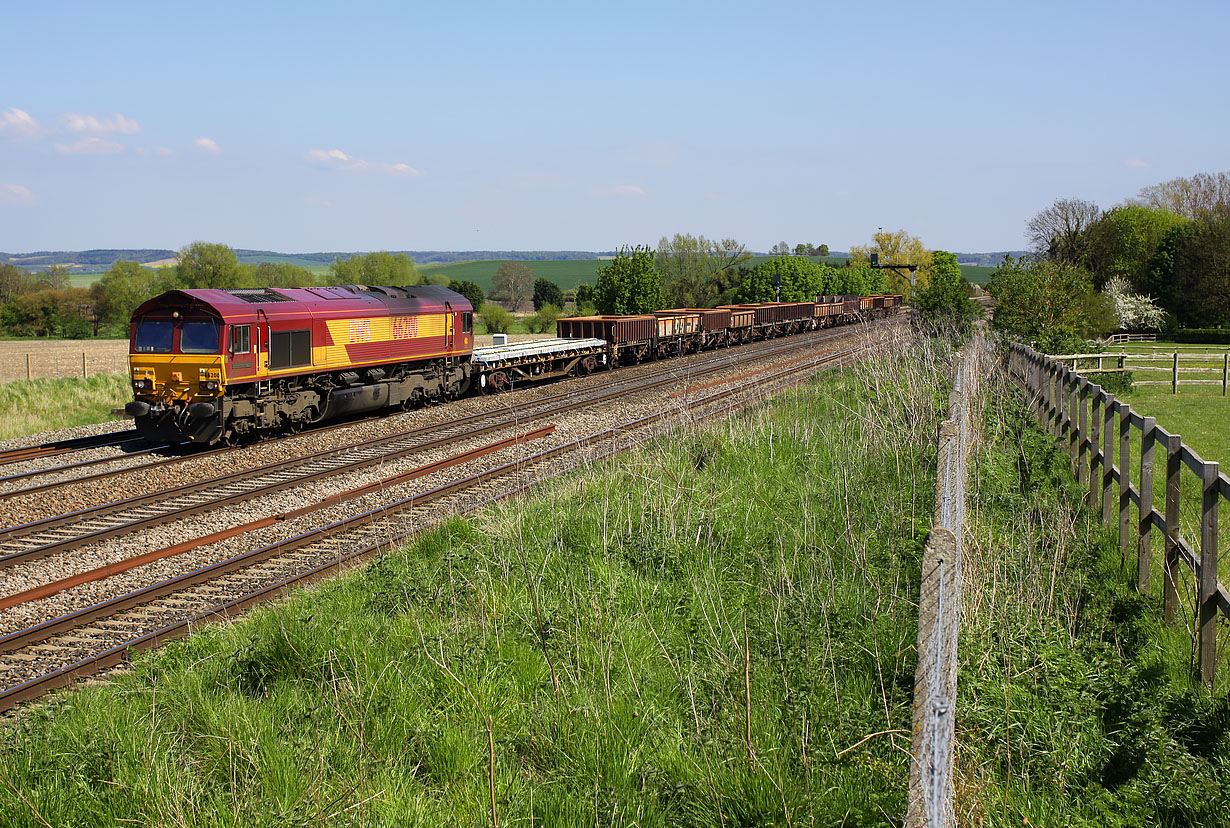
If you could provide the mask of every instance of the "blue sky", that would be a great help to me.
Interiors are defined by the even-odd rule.
[[[736,238],[756,250],[801,240],[841,249],[867,242],[877,227],[906,229],[931,247],[974,252],[1022,248],[1026,220],[1058,197],[1080,197],[1110,207],[1148,185],[1179,176],[1230,169],[1230,109],[1224,101],[1228,71],[1215,43],[1230,26],[1230,4],[1102,2],[976,3],[484,3],[420,4],[363,1],[348,3],[7,3],[0,94],[0,251],[105,247],[180,247],[195,240],[286,251],[401,249],[609,249],[681,232]]]

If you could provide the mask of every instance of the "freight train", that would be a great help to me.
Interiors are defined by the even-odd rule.
[[[159,442],[238,443],[276,432],[294,432],[319,421],[396,406],[410,407],[454,398],[475,389],[488,393],[502,391],[523,383],[568,376],[890,315],[899,311],[901,296],[819,297],[815,302],[773,302],[698,309],[680,308],[639,315],[574,317],[558,320],[557,339],[474,349],[473,308],[465,297],[440,286],[389,287],[351,285],[338,287],[173,290],[138,306],[131,321],[129,358],[134,399],[124,407],[142,436]]]

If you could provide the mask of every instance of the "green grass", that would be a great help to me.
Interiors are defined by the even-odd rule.
[[[0,384],[0,439],[8,439],[46,431],[102,422],[115,419],[110,413],[111,409],[119,407],[131,399],[131,388],[127,374],[98,374],[86,378],[15,380]]]
[[[192,824],[219,825],[490,825],[490,773],[501,825],[899,825],[905,806],[920,551],[933,504],[935,405],[946,393],[932,352],[883,354],[872,369],[848,369],[736,421],[663,440],[550,485],[540,496],[455,520],[357,573],[142,659],[134,671],[28,712],[0,733],[0,822],[13,825]]]
[[[991,277],[996,268],[987,266],[967,265],[960,265],[961,272],[965,279],[972,284],[985,285],[991,281]]]
[[[977,453],[962,632],[958,718],[960,811],[965,823],[993,826],[1050,825],[1081,826],[1222,825],[1230,803],[1230,702],[1224,689],[1230,662],[1222,658],[1220,686],[1214,695],[1199,686],[1192,675],[1190,638],[1184,621],[1168,625],[1162,621],[1157,577],[1152,594],[1140,594],[1133,588],[1134,556],[1122,557],[1113,536],[1081,505],[1082,491],[1073,481],[1066,458],[1022,413],[1013,390],[1000,386],[991,393],[1009,403],[987,411],[987,446]]]

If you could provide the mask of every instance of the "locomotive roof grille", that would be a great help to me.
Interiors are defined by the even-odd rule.
[[[291,302],[295,300],[282,294],[273,291],[269,289],[233,289],[226,292],[244,301],[255,304],[283,302]]]

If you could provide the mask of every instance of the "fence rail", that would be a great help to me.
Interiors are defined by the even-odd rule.
[[[1227,390],[1230,385],[1230,350],[1216,354],[1202,353],[1188,353],[1175,351],[1167,354],[1131,354],[1120,352],[1054,355],[1049,358],[1065,365],[1071,362],[1071,368],[1086,376],[1096,374],[1129,371],[1171,373],[1170,381],[1133,381],[1134,386],[1171,385],[1173,393],[1178,393],[1181,374],[1220,374],[1220,379],[1182,379],[1182,385],[1222,385],[1222,396],[1227,396]],[[1204,367],[1180,368],[1181,360],[1186,360],[1204,363]],[[1214,361],[1219,354],[1221,358],[1221,367],[1215,367],[1207,364]],[[1165,362],[1170,363],[1170,368],[1142,363]],[[1106,360],[1114,360],[1112,367],[1106,367]]]
[[[1101,511],[1105,523],[1118,526],[1119,547],[1125,556],[1136,551],[1138,590],[1149,590],[1152,567],[1153,529],[1159,530],[1164,540],[1163,573],[1164,614],[1167,621],[1175,620],[1179,604],[1178,578],[1184,566],[1194,574],[1197,616],[1192,638],[1203,682],[1212,685],[1215,679],[1217,614],[1230,618],[1230,593],[1218,580],[1218,512],[1222,500],[1230,501],[1230,479],[1219,471],[1219,463],[1204,460],[1180,439],[1144,416],[1062,362],[1015,343],[1008,352],[1008,373],[1028,391],[1035,416],[1058,440],[1067,444],[1072,470],[1087,491],[1088,507]],[[1180,521],[1183,468],[1195,475],[1201,490],[1199,542],[1194,544],[1182,535]],[[1132,484],[1132,428],[1141,432],[1136,486]],[[1165,485],[1164,514],[1154,507],[1154,482]],[[1155,464],[1159,460],[1164,462],[1164,480],[1155,481]]]

